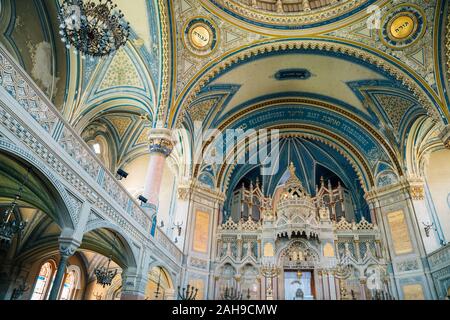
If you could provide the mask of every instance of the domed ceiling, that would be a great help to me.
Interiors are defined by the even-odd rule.
[[[215,7],[221,10],[231,17],[258,27],[285,30],[293,30],[306,29],[318,27],[344,19],[357,13],[362,11],[366,12],[368,7],[377,0],[273,0],[207,0],[203,1],[206,5],[211,4]]]

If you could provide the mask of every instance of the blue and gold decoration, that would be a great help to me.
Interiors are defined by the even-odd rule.
[[[197,56],[206,56],[212,53],[216,49],[218,40],[218,28],[211,21],[207,19],[202,17],[198,17],[193,19],[188,22],[184,29],[183,37],[184,43],[191,53]]]
[[[422,10],[413,6],[400,6],[391,11],[383,18],[381,31],[381,39],[386,46],[395,49],[402,49],[410,46],[423,36],[423,35],[426,30],[426,19]]]

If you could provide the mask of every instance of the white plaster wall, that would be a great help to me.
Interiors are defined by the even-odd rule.
[[[450,185],[450,150],[445,149],[435,152],[430,155],[429,162],[426,172],[427,180],[436,211],[447,243],[450,239]]]
[[[183,243],[183,239],[185,236],[187,204],[179,208],[177,194],[178,182],[176,176],[171,167],[167,165],[167,160],[164,168],[159,198],[158,225],[159,227],[161,221],[164,221],[164,226],[163,231],[174,240],[176,236],[179,243],[179,247],[182,247]],[[145,182],[146,184],[145,178],[149,160],[149,155],[144,155],[127,164],[123,169],[130,175],[121,181],[124,187],[136,198],[143,193]],[[182,232],[181,237],[178,237],[177,229],[172,231],[173,223],[183,221]]]
[[[139,157],[128,164],[122,168],[130,175],[125,179],[121,180],[122,184],[131,194],[137,198],[143,192],[145,183],[145,178],[149,160],[148,154],[143,156]]]

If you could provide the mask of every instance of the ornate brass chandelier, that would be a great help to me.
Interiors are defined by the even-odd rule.
[[[112,282],[116,275],[117,275],[118,271],[117,269],[112,270],[111,271],[110,266],[112,259],[113,250],[116,238],[116,235],[114,235],[114,241],[112,246],[111,247],[111,251],[107,264],[98,268],[95,268],[94,273],[97,279],[97,284],[99,284],[103,286],[104,289],[107,286],[111,286]]]
[[[117,6],[110,0],[103,1],[98,0],[98,3],[89,0],[85,1],[81,0],[64,0],[58,13],[60,24],[59,28],[62,41],[66,44],[67,49],[73,47],[75,53],[79,53],[84,57],[88,56],[92,58],[97,57],[105,57],[113,54],[121,47],[126,44],[130,31],[129,23],[125,21],[124,15],[120,9],[116,13]]]
[[[23,181],[19,187],[18,192],[12,202],[4,213],[0,215],[0,242],[7,245],[11,243],[13,237],[23,231],[26,226],[26,222],[18,220],[14,218],[14,212],[18,204],[18,202],[21,198],[26,184],[29,178],[30,170],[29,168],[25,177]]]

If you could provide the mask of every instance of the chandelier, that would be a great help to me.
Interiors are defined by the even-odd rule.
[[[109,258],[107,265],[95,269],[95,273],[97,280],[97,284],[99,284],[103,286],[104,289],[107,286],[111,286],[113,280],[117,274],[117,269],[113,270],[109,269],[111,261],[111,258]]]
[[[126,44],[130,33],[130,28],[129,23],[125,21],[124,16],[121,10],[116,11],[117,5],[112,3],[112,0],[106,0],[106,2],[98,1],[98,3],[88,0],[64,0],[58,13],[60,24],[59,28],[62,41],[66,44],[67,50],[74,46],[74,52],[79,53],[84,57],[88,56],[92,58],[97,57],[105,57],[113,54],[121,47]]]
[[[116,275],[117,275],[118,271],[117,269],[111,270],[110,271],[110,266],[112,259],[112,255],[116,237],[115,233],[114,236],[114,241],[111,247],[111,251],[107,264],[101,267],[97,268],[95,268],[94,273],[97,279],[97,284],[101,284],[104,289],[107,286],[111,286],[112,282]]]
[[[13,237],[23,231],[26,225],[26,222],[18,220],[14,218],[14,212],[18,204],[18,202],[21,198],[26,184],[29,178],[30,170],[29,168],[25,177],[19,188],[17,193],[14,199],[7,209],[0,217],[0,241],[4,244],[10,244]]]
[[[179,287],[178,285],[178,296],[179,300],[190,301],[196,300],[196,299],[198,292],[198,288],[195,288],[195,287],[188,284],[186,288],[181,289],[180,285]]]

